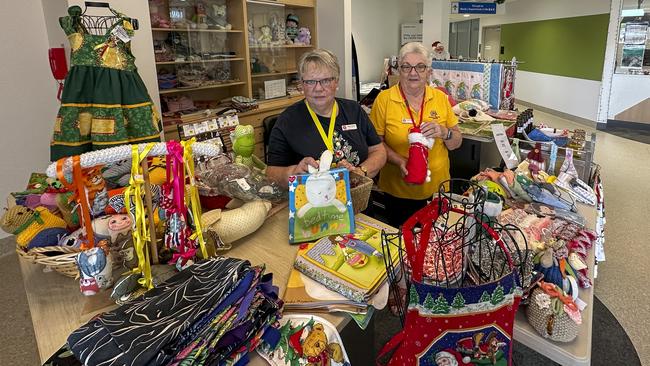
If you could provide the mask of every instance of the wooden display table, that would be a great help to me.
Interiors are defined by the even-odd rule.
[[[117,307],[105,298],[107,294],[86,298],[79,291],[77,281],[55,273],[44,273],[42,266],[33,265],[21,259],[20,263],[35,332],[40,359],[44,362],[64,344],[69,334],[97,314]],[[258,231],[234,243],[233,248],[225,255],[238,258],[246,258],[254,265],[266,264],[266,271],[274,274],[273,281],[283,295],[298,247],[288,244],[288,213],[286,207],[268,219]],[[528,323],[522,310],[517,314],[514,330],[514,338],[528,347],[562,365],[590,365],[591,355],[593,304],[593,288],[580,291],[580,298],[588,304],[582,314],[583,320],[578,336],[572,343],[557,343],[542,338]],[[319,313],[342,331],[350,321],[349,317],[341,315]],[[595,228],[596,210],[579,204],[579,212],[585,217],[588,228]],[[249,365],[268,365],[255,352]],[[594,248],[589,251],[590,278],[593,280]],[[368,360],[372,359],[372,351],[365,349]],[[365,220],[377,221],[363,215]]]
[[[116,305],[110,302],[106,292],[92,297],[85,297],[80,293],[78,281],[55,273],[44,273],[42,266],[33,264],[21,259],[20,264],[33,323],[39,355],[42,362],[46,360],[65,343],[68,335],[86,322],[96,314],[113,309]],[[279,287],[279,294],[283,294],[299,246],[288,244],[288,209],[284,208],[276,214],[268,218],[264,225],[256,232],[234,243],[232,248],[226,255],[232,257],[248,259],[252,265],[265,264],[267,273],[273,272],[273,284]],[[318,313],[317,315],[326,318],[341,331],[349,323],[350,318],[343,315]],[[255,352],[249,365],[268,365]],[[376,221],[363,214],[365,220]]]

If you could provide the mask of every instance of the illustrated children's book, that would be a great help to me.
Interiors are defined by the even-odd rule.
[[[328,235],[343,234],[354,232],[354,216],[350,191],[349,174],[347,170],[343,168],[329,170],[332,159],[332,153],[327,150],[321,155],[319,170],[309,166],[310,174],[293,175],[289,177],[289,243],[297,243],[311,241]]]
[[[296,269],[312,279],[324,285],[329,289],[357,302],[366,302],[386,280],[386,272],[381,243],[381,229],[394,233],[398,230],[375,221],[364,220],[363,215],[359,215],[356,220],[356,229],[353,234],[341,235],[332,235],[322,238],[314,243],[303,244],[299,250],[294,265]],[[397,262],[398,251],[391,251],[394,256],[393,261]]]

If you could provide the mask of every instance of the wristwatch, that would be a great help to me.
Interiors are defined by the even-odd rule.
[[[447,141],[445,140],[450,140],[452,137],[452,130],[450,129],[448,129],[447,135],[444,140]]]
[[[364,173],[364,176],[367,176],[368,175],[368,171],[366,167],[362,165],[360,165],[358,166],[360,170]]]

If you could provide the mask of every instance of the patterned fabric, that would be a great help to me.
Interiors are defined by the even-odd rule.
[[[69,336],[68,343],[75,356],[84,364],[101,365],[160,365],[168,361],[170,356],[162,352],[163,347],[175,339],[215,306],[232,288],[249,266],[247,261],[228,258],[218,258],[189,267],[160,286],[153,289],[131,303],[105,314],[81,327]]]
[[[94,35],[87,32],[81,21],[81,10],[77,5],[68,9],[70,15],[59,19],[60,25],[68,37],[72,48],[71,59],[72,67],[65,80],[65,85],[61,98],[62,103],[56,119],[51,147],[51,159],[56,160],[62,157],[80,154],[91,150],[105,148],[121,144],[160,141],[160,122],[158,114],[137,71],[135,59],[130,50],[130,42],[125,42],[111,33],[117,29],[123,29],[129,37],[133,35],[133,29],[127,18],[122,16],[108,29],[105,35]]]
[[[431,66],[432,68],[432,83],[436,86],[441,86],[445,88],[449,94],[458,100],[459,102],[468,99],[479,99],[488,102],[492,108],[497,109],[502,106],[504,97],[508,97],[507,104],[514,104],[514,68],[508,69],[510,80],[505,80],[505,65],[494,63],[462,62],[456,61],[433,61]]]

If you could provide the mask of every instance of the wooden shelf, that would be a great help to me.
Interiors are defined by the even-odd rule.
[[[290,45],[270,46],[258,46],[260,45],[255,46],[251,46],[248,48],[253,49],[274,49],[293,48],[313,48],[314,46],[310,44],[311,45]]]
[[[273,76],[287,75],[294,74],[298,72],[297,70],[289,70],[291,71],[281,72],[262,73],[252,74],[251,77],[254,78],[259,78]]]
[[[234,82],[230,83],[227,83],[210,85],[191,88],[183,88],[163,89],[159,90],[159,94],[167,94],[183,92],[199,90],[218,88],[228,87],[232,86],[241,85],[245,84],[245,82]]]
[[[235,58],[229,58],[213,59],[209,60],[191,61],[172,61],[160,62],[156,62],[156,65],[163,65],[184,64],[206,63],[224,62],[235,61],[243,61],[246,59],[239,57]]]
[[[241,33],[244,31],[233,29],[229,30],[211,29],[202,29],[182,28],[150,28],[153,30],[151,31],[168,32],[174,31],[179,32],[196,32],[217,33]]]

